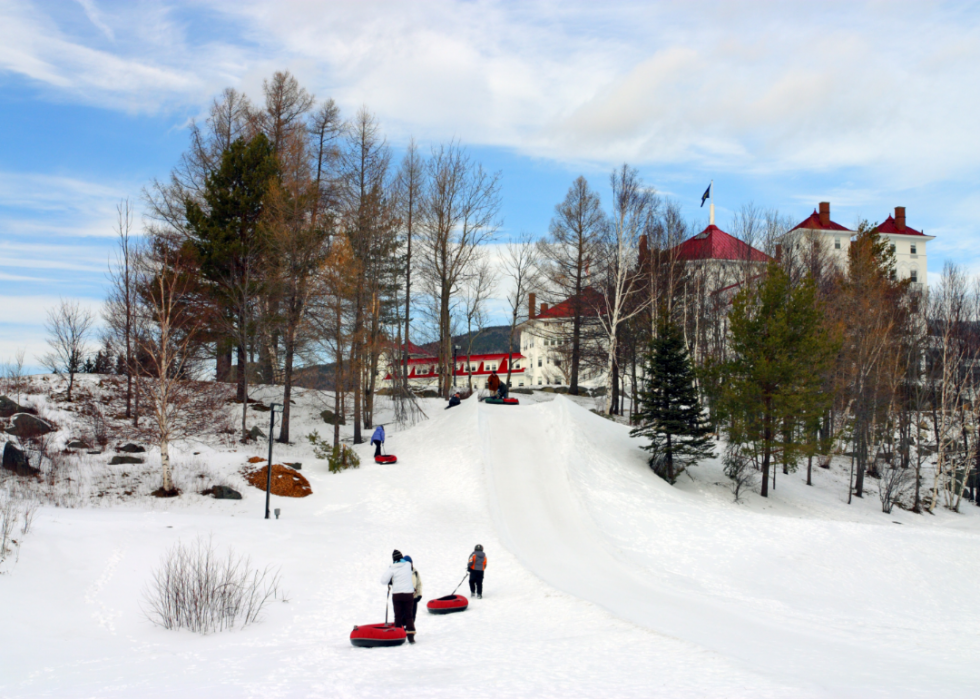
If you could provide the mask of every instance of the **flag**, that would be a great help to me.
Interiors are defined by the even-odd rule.
[[[706,200],[710,197],[711,193],[711,186],[710,183],[708,188],[707,188],[702,196],[701,202],[701,206],[702,208]]]

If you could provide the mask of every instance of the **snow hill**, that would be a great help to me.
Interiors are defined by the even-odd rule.
[[[400,457],[397,466],[375,465],[368,446],[357,447],[365,463],[360,469],[331,475],[303,444],[277,449],[276,460],[300,460],[315,493],[306,499],[274,498],[282,519],[262,520],[264,495],[236,476],[246,458],[265,449],[191,445],[213,472],[244,492],[242,501],[216,501],[190,492],[174,502],[137,498],[104,507],[44,508],[20,548],[19,559],[0,579],[0,697],[437,697],[473,694],[497,697],[967,697],[980,688],[972,663],[979,649],[980,518],[970,504],[961,515],[882,514],[873,495],[848,508],[838,472],[818,472],[816,487],[805,487],[802,474],[783,475],[769,501],[751,495],[746,505],[731,504],[716,462],[703,464],[673,488],[655,477],[625,426],[600,418],[569,398],[535,394],[517,407],[484,405],[472,399],[446,412],[436,400],[425,405],[431,419],[403,431],[389,430],[388,451]],[[280,566],[289,601],[268,607],[260,624],[206,637],[154,627],[141,611],[141,592],[169,545],[203,535],[250,556],[255,564]],[[394,547],[412,555],[425,583],[425,599],[449,594],[464,575],[466,556],[480,542],[489,554],[484,596],[463,613],[439,618],[419,610],[417,646],[370,650],[351,647],[347,637],[353,625],[384,620],[385,589],[378,582]],[[317,426],[314,393],[299,393],[294,434],[303,436]]]

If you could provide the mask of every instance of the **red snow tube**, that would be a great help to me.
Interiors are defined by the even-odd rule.
[[[466,597],[459,595],[451,595],[431,600],[427,604],[428,611],[433,614],[445,614],[464,611],[468,608],[468,601]]]
[[[374,457],[376,463],[383,464],[392,464],[397,462],[397,457],[393,455],[379,455]]]
[[[381,647],[402,645],[406,640],[406,633],[403,627],[395,627],[394,624],[379,623],[369,625],[355,626],[350,635],[351,644],[358,647]]]

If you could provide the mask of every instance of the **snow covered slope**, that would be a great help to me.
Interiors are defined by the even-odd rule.
[[[394,467],[371,464],[369,446],[359,447],[364,467],[334,475],[303,444],[277,449],[277,460],[300,460],[315,494],[302,500],[275,498],[283,519],[262,521],[263,493],[242,485],[243,501],[216,501],[190,493],[172,502],[149,500],[97,509],[44,509],[10,573],[0,576],[0,697],[264,697],[457,696],[476,692],[497,697],[708,697],[969,696],[980,687],[969,671],[975,652],[979,605],[970,599],[979,571],[977,518],[943,517],[963,526],[895,525],[883,514],[869,523],[825,516],[830,506],[776,516],[662,483],[649,470],[629,431],[562,398],[518,407],[488,406],[469,399],[449,412],[427,405],[433,418],[401,433],[389,428],[388,450],[400,458]],[[140,593],[169,545],[202,535],[250,556],[255,564],[280,566],[290,601],[269,607],[262,622],[240,631],[204,637],[153,627],[140,610]],[[374,650],[352,648],[347,638],[352,625],[383,620],[384,588],[377,581],[394,547],[412,555],[424,579],[426,599],[448,594],[463,576],[466,556],[480,542],[489,556],[485,595],[462,614],[434,618],[420,611],[418,645]],[[208,467],[232,480],[246,458],[265,448],[237,452],[197,447]],[[294,433],[305,434],[316,424],[314,399],[299,395]]]
[[[601,419],[563,398],[516,412],[482,411],[479,419],[491,487],[494,518],[503,541],[524,566],[557,588],[600,605],[622,618],[739,660],[757,671],[836,696],[894,695],[894,691],[930,695],[938,686],[976,686],[969,660],[978,656],[979,607],[972,598],[980,567],[977,533],[943,529],[905,531],[888,520],[873,525],[758,515],[738,507],[707,503],[651,477],[644,455],[629,441],[626,427]]]

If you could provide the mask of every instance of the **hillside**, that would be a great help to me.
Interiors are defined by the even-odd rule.
[[[60,507],[45,505],[0,580],[0,612],[8,640],[0,664],[0,697],[308,696],[449,697],[480,687],[494,697],[831,697],[972,696],[980,687],[971,667],[980,643],[975,633],[980,613],[973,591],[980,569],[980,508],[967,506],[963,514],[882,514],[874,493],[848,507],[844,463],[817,474],[815,487],[804,486],[802,473],[781,476],[772,498],[749,494],[744,505],[733,505],[716,459],[698,466],[674,488],[653,476],[628,428],[589,413],[590,401],[535,392],[516,407],[489,406],[472,399],[447,412],[439,400],[422,401],[430,418],[413,427],[388,426],[387,450],[400,458],[396,466],[375,465],[368,445],[358,446],[362,467],[332,475],[300,436],[325,427],[317,415],[323,396],[300,389],[295,399],[294,446],[275,445],[275,461],[299,461],[314,493],[303,499],[272,497],[281,519],[262,520],[264,493],[245,484],[240,473],[249,456],[264,456],[266,443],[247,447],[207,435],[177,451],[177,479],[185,494],[174,500],[152,499],[158,455],[151,448],[144,466],[108,467],[108,454],[74,457],[75,498]],[[168,547],[202,536],[280,570],[288,601],[273,604],[253,627],[204,637],[151,626],[141,609],[143,591]],[[385,590],[378,582],[394,547],[412,555],[425,583],[425,600],[450,593],[463,576],[466,557],[476,542],[485,545],[489,561],[484,593],[465,613],[439,618],[419,610],[417,646],[370,650],[353,648],[347,639],[353,625],[384,620]],[[36,395],[42,414],[60,421],[59,444],[83,427],[65,406]],[[225,483],[243,492],[241,501],[214,500],[196,492],[212,483]],[[249,423],[265,427],[269,415],[251,408]],[[261,387],[257,394],[269,402],[277,392]]]

